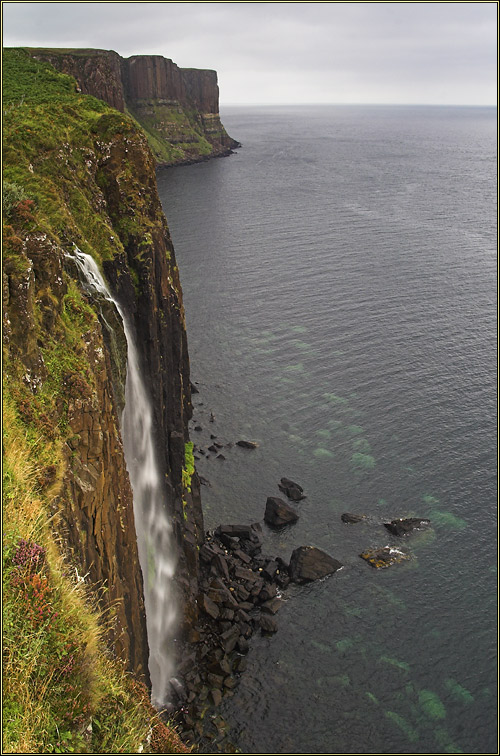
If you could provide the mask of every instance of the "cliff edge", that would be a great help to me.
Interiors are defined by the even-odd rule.
[[[120,426],[127,358],[123,325],[116,309],[84,288],[74,261],[75,248],[90,256],[99,267],[112,294],[128,314],[135,330],[142,368],[152,395],[154,432],[164,486],[164,505],[171,520],[177,554],[176,583],[184,613],[180,626],[196,618],[198,551],[204,535],[197,475],[189,465],[188,421],[191,416],[189,368],[181,290],[172,242],[156,190],[155,161],[144,134],[127,115],[78,90],[74,79],[19,50],[4,50],[3,320],[4,374],[4,752],[175,752],[185,750],[180,741],[168,746],[163,724],[155,721],[144,692],[138,696],[133,679],[149,687],[148,650],[143,583],[137,548],[132,494]],[[98,67],[81,57],[95,87],[105,86],[111,99],[121,95],[108,73],[120,70],[117,59],[98,55]]]
[[[113,51],[90,49],[65,50],[30,48],[28,53],[38,60],[48,62],[61,72],[73,76],[81,92],[92,95],[122,112],[130,114],[144,130],[158,165],[163,166],[192,163],[214,157],[225,156],[241,145],[227,134],[219,115],[219,92],[216,72],[211,70],[180,68],[171,60],[159,55],[137,55],[124,59]]]

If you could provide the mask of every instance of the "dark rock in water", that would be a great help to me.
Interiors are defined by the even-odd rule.
[[[359,555],[360,557],[369,563],[373,567],[377,569],[382,569],[391,566],[392,564],[401,562],[410,559],[410,557],[407,553],[396,547],[387,546],[382,548],[372,550],[368,550]]]
[[[244,440],[236,441],[236,445],[241,446],[239,447],[250,449],[254,449],[258,447],[258,443]]]
[[[301,486],[287,478],[281,478],[280,484],[278,484],[279,489],[289,498],[294,501],[299,501],[307,497],[303,493],[303,489]]]
[[[253,533],[252,529],[250,525],[220,525],[215,529],[215,534],[217,537],[228,536],[234,538],[250,539]]]
[[[199,476],[199,480],[201,485],[204,485],[208,487],[211,487],[211,484],[208,479],[204,478],[203,476]]]
[[[218,452],[218,448],[213,444],[212,445],[208,447],[208,451],[210,451],[214,453],[216,453]]]
[[[349,513],[344,513],[341,515],[341,519],[344,523],[351,524],[356,524],[363,521],[367,519],[365,515],[361,515]]]
[[[191,389],[191,393],[194,394],[195,394],[199,393],[199,389],[197,388],[193,382],[190,382]]]
[[[336,560],[318,548],[311,546],[303,546],[294,550],[291,556],[289,571],[290,577],[293,582],[306,582],[316,580],[324,577],[335,572],[343,566],[340,562]]]
[[[393,520],[389,523],[384,523],[385,527],[393,534],[399,536],[405,536],[416,530],[424,529],[430,526],[430,520],[417,518],[402,518]]]
[[[214,434],[210,434],[210,439],[213,440],[217,438],[218,437]]]
[[[198,425],[194,427],[194,430],[198,432],[202,431],[203,430],[202,426]]]
[[[298,519],[298,515],[293,508],[281,499],[277,497],[267,497],[266,506],[264,517],[265,522],[269,525],[275,527],[281,527],[285,525],[295,523]]]
[[[276,614],[281,607],[283,603],[282,599],[276,597],[267,601],[262,604],[262,610],[272,615]]]
[[[262,614],[259,619],[259,624],[264,632],[273,633],[277,632],[278,626],[276,620],[272,617],[266,614]]]
[[[218,454],[216,458],[217,459],[221,460],[225,460],[227,458],[222,454]]]

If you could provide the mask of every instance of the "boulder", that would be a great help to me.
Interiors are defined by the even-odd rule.
[[[278,484],[279,489],[289,498],[294,501],[299,501],[307,497],[303,493],[303,489],[301,486],[287,478],[281,478],[280,484]]]
[[[384,526],[393,534],[399,536],[404,536],[408,535],[414,531],[424,529],[430,526],[430,520],[418,518],[399,518],[401,519],[396,519],[388,523],[384,523]]]
[[[201,605],[206,614],[207,614],[216,620],[219,615],[219,608],[215,602],[209,597],[205,594],[202,594],[201,599]]]
[[[281,527],[285,525],[295,523],[298,519],[298,515],[293,508],[281,499],[277,497],[267,497],[266,506],[264,517],[265,522],[272,527]]]
[[[335,572],[343,566],[340,562],[336,560],[323,551],[316,547],[312,546],[303,546],[294,550],[291,556],[289,571],[290,577],[293,582],[307,582],[319,579]]]
[[[348,513],[344,513],[340,516],[342,521],[347,524],[356,524],[363,521],[367,519],[365,515],[356,514]]]
[[[278,626],[276,620],[272,617],[266,614],[262,614],[259,619],[259,624],[263,632],[273,633],[277,632]]]
[[[237,445],[243,448],[250,449],[254,449],[258,447],[258,444],[255,442],[243,440],[241,440],[236,442],[236,446]]]
[[[359,555],[360,557],[369,563],[373,567],[377,569],[382,569],[391,566],[392,564],[401,562],[410,559],[410,557],[407,553],[396,547],[387,546],[382,548],[372,550],[368,550]]]

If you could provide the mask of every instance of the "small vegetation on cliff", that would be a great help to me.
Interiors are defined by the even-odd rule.
[[[103,198],[96,189],[96,143],[135,131],[131,121],[99,101],[77,93],[74,79],[57,73],[49,66],[33,60],[22,50],[4,50],[4,185],[3,208],[4,336],[3,445],[3,753],[174,753],[186,751],[173,729],[167,728],[151,707],[146,689],[125,672],[123,664],[112,655],[108,642],[112,613],[105,616],[97,607],[97,590],[81,575],[66,549],[61,491],[72,451],[72,431],[68,422],[68,402],[92,401],[100,358],[92,340],[97,328],[97,314],[64,268],[64,254],[76,243],[100,262],[124,251],[123,244],[103,210]]]

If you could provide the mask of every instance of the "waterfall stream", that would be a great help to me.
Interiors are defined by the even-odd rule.
[[[114,304],[122,321],[127,344],[127,372],[125,394],[125,405],[121,419],[124,453],[133,493],[134,514],[139,556],[143,577],[149,650],[149,668],[152,686],[152,702],[158,709],[165,705],[169,698],[169,682],[173,675],[174,665],[171,647],[176,620],[176,609],[173,591],[173,578],[175,566],[175,552],[171,525],[165,507],[165,493],[155,450],[152,407],[142,374],[132,326],[130,319],[110,292],[94,260],[75,246],[71,259],[75,262],[88,288]]]

